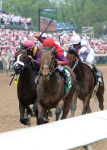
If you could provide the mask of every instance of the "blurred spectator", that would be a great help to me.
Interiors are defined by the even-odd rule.
[[[6,76],[9,76],[9,65],[10,59],[7,52],[6,51],[2,57],[3,68],[4,72],[5,70]]]

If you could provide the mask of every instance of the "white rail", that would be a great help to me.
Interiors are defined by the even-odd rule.
[[[11,131],[3,133],[0,134],[0,150],[5,150],[9,149],[14,150],[24,149],[29,150],[29,149],[36,150],[70,150],[78,147],[87,146],[86,150],[91,150],[91,147],[86,145],[89,145],[97,141],[102,140],[107,138],[107,110],[103,110],[105,111],[101,111],[85,115],[58,121],[57,121],[43,125],[27,128]]]

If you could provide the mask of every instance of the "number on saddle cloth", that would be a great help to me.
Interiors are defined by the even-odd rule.
[[[63,66],[64,69],[67,75],[70,79],[69,81],[65,86],[65,93],[67,93],[67,92],[72,86],[72,81],[69,70],[68,70],[66,66]]]

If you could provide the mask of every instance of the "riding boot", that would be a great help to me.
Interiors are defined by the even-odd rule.
[[[35,83],[38,84],[39,83],[39,79],[42,73],[41,69],[40,67],[39,73],[36,77],[35,79]]]
[[[67,76],[66,72],[64,68],[61,72],[60,70],[60,74],[64,77],[65,83],[66,85],[70,80],[70,79],[68,75]]]
[[[98,78],[98,80],[101,86],[102,84],[101,73],[100,72],[96,66],[95,65],[95,64],[91,65],[95,68],[93,68]]]

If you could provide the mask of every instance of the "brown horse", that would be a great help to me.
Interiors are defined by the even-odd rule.
[[[75,91],[72,103],[71,110],[71,116],[74,116],[74,113],[76,109],[77,97],[81,100],[83,101],[83,107],[82,114],[90,113],[91,112],[90,105],[89,107],[90,100],[92,96],[93,91],[96,84],[96,80],[94,74],[94,73],[87,64],[83,63],[80,59],[78,55],[75,50],[70,48],[66,57],[68,61],[68,65],[74,72],[76,76],[76,91]],[[104,96],[104,81],[102,86],[99,85],[97,92],[96,90],[95,93],[98,99],[99,103],[99,107],[102,111],[104,108],[104,104],[103,106],[104,99],[103,94]],[[103,76],[101,72],[101,76],[103,82],[103,80]]]
[[[18,79],[17,93],[19,101],[20,118],[20,122],[25,125],[28,125],[29,123],[29,121],[31,117],[31,113],[32,113],[30,108],[29,105],[32,104],[33,104],[37,105],[37,89],[36,91],[37,85],[35,83],[35,78],[37,74],[34,70],[33,68],[32,70],[33,65],[30,58],[28,56],[27,52],[24,50],[17,50],[15,57],[14,69],[16,74],[20,74],[19,81]],[[27,109],[28,118],[24,118],[25,109]],[[38,115],[38,111],[36,108],[35,114],[36,112],[36,116]]]
[[[67,95],[65,93],[65,86],[63,77],[62,77],[56,69],[55,62],[54,48],[50,49],[52,50],[42,50],[41,63],[41,67],[40,72],[41,76],[39,80],[39,83],[37,88],[38,106],[38,114],[37,125],[42,124],[46,122],[48,122],[48,118],[47,111],[48,110],[52,108],[56,108],[56,112],[55,110],[56,116],[56,120],[58,120],[62,110],[63,110],[62,118],[60,119],[64,119],[66,118],[69,111],[71,105],[71,101],[75,90],[76,84],[76,80],[75,75],[71,69],[69,68],[71,67],[66,66],[70,73],[70,76],[72,80],[72,86]]]

